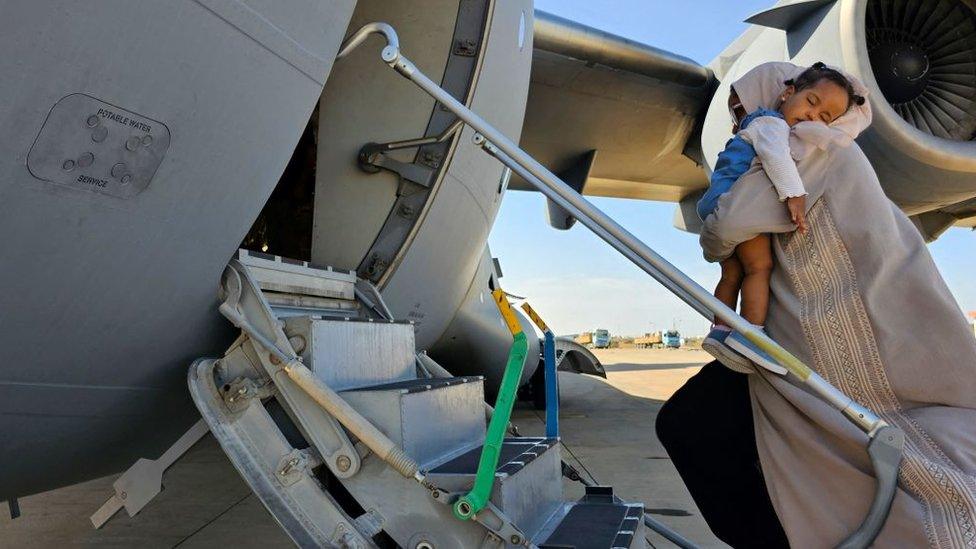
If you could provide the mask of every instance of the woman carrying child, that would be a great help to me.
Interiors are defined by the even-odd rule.
[[[869,161],[853,140],[870,122],[870,104],[855,104],[829,124],[808,118],[791,125],[782,105],[796,93],[803,68],[789,63],[765,63],[752,70],[731,85],[747,115],[761,108],[780,112],[788,123],[791,153],[804,188],[806,233],[801,233],[771,182],[770,168],[754,165],[721,195],[713,212],[706,216],[700,240],[707,260],[719,262],[739,253],[738,248],[764,233],[769,236],[773,266],[768,277],[768,306],[763,322],[770,336],[839,389],[905,432],[906,442],[896,497],[875,547],[976,547],[976,341],[913,224],[884,194]],[[804,389],[797,379],[746,364],[744,376],[712,362],[691,379],[662,407],[657,420],[658,434],[711,529],[722,540],[736,547],[834,547],[858,526],[872,500],[876,484],[865,449],[867,437],[830,406]],[[867,97],[867,90],[850,75],[844,75],[858,96]]]
[[[704,222],[715,210],[720,199],[755,162],[762,167],[801,234],[807,231],[805,216],[806,193],[790,147],[791,129],[801,123],[830,125],[854,106],[861,106],[865,101],[863,96],[856,94],[850,81],[838,71],[817,62],[794,79],[786,80],[776,110],[760,107],[746,115],[734,88],[730,100],[730,112],[736,122],[734,128],[735,133],[718,157],[708,190],[697,204],[698,214]],[[734,254],[721,261],[721,278],[715,290],[716,296],[734,311],[740,290],[742,295],[740,314],[759,329],[763,329],[768,309],[769,283],[773,265],[770,235],[761,234],[736,246]],[[750,373],[751,367],[740,358],[747,358],[754,363],[781,374],[786,372],[783,368],[746,338],[719,323],[713,327],[703,344],[704,348],[739,372]],[[727,352],[725,344],[739,354]]]

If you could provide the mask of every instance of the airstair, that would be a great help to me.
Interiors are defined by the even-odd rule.
[[[499,396],[505,409],[495,412],[484,404],[483,377],[453,377],[428,356],[415,354],[413,324],[392,320],[378,293],[352,273],[321,269],[278,257],[241,250],[226,268],[221,281],[222,313],[243,331],[221,359],[198,360],[189,371],[190,392],[216,439],[248,484],[292,539],[302,547],[372,547],[392,543],[409,548],[496,547],[645,547],[643,504],[622,502],[609,487],[590,486],[580,501],[563,501],[561,452],[558,438],[506,436],[515,387]],[[494,460],[486,480],[480,476],[487,455]],[[486,484],[485,501],[478,501],[478,483]],[[520,370],[525,347],[511,362]],[[487,435],[492,425],[501,427],[494,437]],[[495,292],[507,307],[503,292]]]
[[[374,287],[350,273],[318,269],[304,263],[243,251],[226,268],[221,279],[221,311],[242,333],[221,359],[196,361],[189,371],[189,389],[204,419],[240,474],[298,546],[445,548],[491,547],[586,548],[644,547],[647,526],[684,548],[692,544],[646,516],[642,504],[622,502],[608,487],[588,486],[584,498],[571,503],[562,499],[561,475],[574,476],[561,460],[558,437],[535,438],[512,436],[509,419],[526,350],[525,336],[513,319],[503,291],[496,289],[495,300],[513,335],[512,349],[494,409],[485,404],[482,377],[454,377],[424,354],[415,354],[412,325],[394,320]],[[387,39],[380,58],[477,131],[474,141],[708,319],[721,319],[771,355],[814,394],[828,402],[869,437],[867,450],[878,481],[874,501],[861,525],[840,547],[869,547],[884,523],[895,492],[904,434],[846,396],[613,221],[487,123],[430,80],[401,54],[395,30],[383,23],[371,23],[350,38],[339,53],[341,59],[375,33]]]

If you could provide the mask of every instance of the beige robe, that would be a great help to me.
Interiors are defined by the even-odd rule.
[[[841,390],[906,432],[906,453],[899,472],[899,488],[888,520],[877,540],[876,547],[976,547],[976,341],[912,222],[885,196],[865,154],[855,145],[816,148],[797,164],[808,193],[808,235],[797,234],[771,184],[760,168],[753,167],[720,199],[715,213],[706,220],[700,239],[707,259],[714,261],[729,256],[736,245],[762,233],[779,233],[773,240],[775,260],[767,328],[773,338]],[[867,437],[827,404],[807,392],[796,378],[763,373],[749,376],[758,451],[770,497],[793,547],[833,547],[858,526],[872,500],[875,485],[865,447]]]

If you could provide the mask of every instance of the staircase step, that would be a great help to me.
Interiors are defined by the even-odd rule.
[[[298,351],[304,362],[317,376],[334,390],[339,391],[391,382],[416,380],[416,365],[414,327],[412,323],[350,319],[328,319],[305,315],[284,318],[284,331]]]
[[[456,453],[481,443],[485,436],[485,416],[483,404],[483,378],[479,376],[439,379],[412,379],[353,389],[339,392],[345,400],[402,448],[412,458],[423,466],[441,459],[446,455]]]
[[[539,537],[545,540],[538,544],[539,549],[616,549],[645,547],[643,523],[643,504],[627,504],[614,496],[611,487],[596,486],[586,488],[586,495],[577,502],[564,504],[563,508],[552,517]]]
[[[255,251],[239,249],[235,257],[247,267],[250,275],[262,291],[297,295],[314,296],[339,300],[351,301],[355,299],[356,274],[351,271],[337,270],[330,267],[314,267],[307,262]]]
[[[525,438],[505,438],[496,470],[496,481],[490,498],[492,503],[501,510],[530,537],[540,530],[552,514],[562,503],[561,457],[558,439],[527,437]],[[447,461],[428,471],[428,478],[437,486],[450,491],[466,491],[472,487],[483,447],[480,445]]]

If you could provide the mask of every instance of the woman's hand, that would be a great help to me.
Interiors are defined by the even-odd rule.
[[[800,196],[798,197],[791,197],[786,200],[788,210],[792,222],[797,225],[797,230],[802,234],[806,234],[808,230],[805,216],[806,206],[805,196]]]

